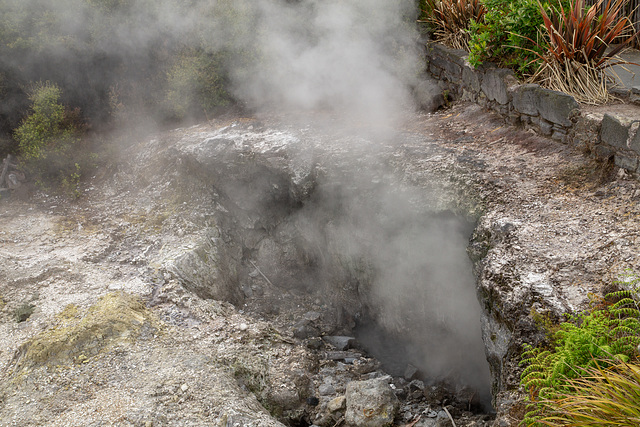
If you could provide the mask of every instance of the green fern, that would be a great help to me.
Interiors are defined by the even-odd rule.
[[[627,289],[606,294],[603,306],[594,306],[588,311],[575,315],[568,315],[566,322],[562,323],[556,331],[550,334],[548,348],[534,347],[525,343],[521,365],[525,366],[521,376],[521,384],[529,394],[529,403],[528,410],[521,424],[529,426],[544,425],[538,421],[549,413],[551,402],[573,391],[575,379],[583,377],[588,370],[599,369],[637,358],[640,341],[640,308],[639,299],[640,281],[635,276],[623,282],[617,282]]]

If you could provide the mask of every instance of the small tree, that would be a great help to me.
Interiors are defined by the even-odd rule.
[[[56,84],[49,82],[38,82],[31,85],[28,91],[28,98],[32,102],[31,112],[14,132],[14,136],[18,143],[22,156],[22,166],[35,180],[36,184],[49,189],[51,184],[58,187],[73,197],[80,197],[79,187],[80,178],[86,168],[91,167],[91,163],[86,157],[83,150],[74,149],[79,131],[82,127],[78,109],[66,113],[64,106],[60,102],[62,91]]]
[[[56,85],[48,81],[33,84],[28,92],[29,99],[32,103],[32,113],[23,120],[21,125],[16,129],[14,135],[19,144],[21,152],[25,159],[43,159],[47,157],[47,151],[61,148],[74,142],[73,129],[69,126],[65,126],[64,119],[65,119],[64,108],[60,101],[62,90]]]

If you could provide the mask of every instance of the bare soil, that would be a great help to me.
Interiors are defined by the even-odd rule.
[[[217,202],[195,177],[185,176],[166,160],[175,140],[185,144],[229,123],[262,128],[275,140],[281,125],[276,117],[237,118],[164,133],[129,146],[110,170],[98,172],[83,184],[81,199],[73,200],[39,191],[29,197],[0,200],[0,426],[195,425],[280,425],[266,402],[279,402],[291,419],[314,419],[324,409],[305,403],[327,376],[343,380],[334,393],[340,395],[345,383],[376,371],[377,367],[340,366],[322,359],[292,334],[291,325],[306,312],[323,309],[321,303],[292,295],[287,298],[290,308],[270,315],[254,307],[201,299],[189,292],[162,265],[172,252],[194,244],[201,230],[209,225],[209,208]],[[479,216],[478,233],[489,232],[491,244],[476,271],[479,289],[494,288],[502,315],[509,319],[513,343],[531,338],[536,332],[517,324],[533,309],[553,315],[586,307],[590,293],[598,294],[627,271],[640,265],[640,186],[637,180],[609,165],[598,164],[562,144],[503,125],[499,118],[473,105],[460,104],[439,113],[411,115],[398,131],[405,137],[380,149],[402,181],[427,189],[440,188],[433,203]],[[79,324],[105,295],[136,296],[145,308],[122,315],[126,326],[88,337],[78,332]],[[46,334],[64,326],[72,329],[68,345],[56,358],[27,361],[28,349]],[[499,405],[508,400],[507,394],[517,389],[517,342],[503,352],[497,380]],[[498,406],[498,419],[515,426],[517,407]],[[26,303],[35,307],[27,321],[17,323],[14,312]],[[457,425],[486,425],[482,419],[459,413]],[[346,148],[326,142],[323,151],[339,159]],[[420,413],[434,408],[417,408],[408,420],[399,415],[397,425],[411,422]]]

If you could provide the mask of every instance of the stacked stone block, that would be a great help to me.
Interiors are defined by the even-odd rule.
[[[450,97],[473,102],[501,114],[507,122],[513,125],[521,125],[556,140],[573,145],[599,159],[606,160],[614,159],[616,165],[630,172],[640,173],[640,117],[635,121],[607,114],[601,119],[591,114],[581,111],[580,105],[568,94],[547,89],[535,84],[520,84],[514,76],[511,70],[499,68],[491,63],[475,68],[468,63],[468,52],[448,48],[436,43],[428,43],[426,51],[427,69],[431,75],[439,80],[447,90]]]

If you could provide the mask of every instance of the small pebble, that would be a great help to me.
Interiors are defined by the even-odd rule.
[[[240,329],[238,330],[244,331],[248,329],[248,325],[245,323],[241,323],[238,328]]]

